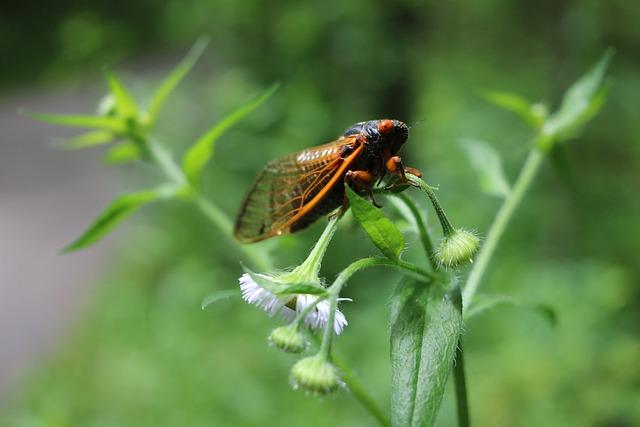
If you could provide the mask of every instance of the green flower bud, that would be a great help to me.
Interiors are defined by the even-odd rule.
[[[295,325],[291,324],[291,325],[282,326],[273,330],[269,337],[269,342],[278,348],[289,353],[301,353],[306,347],[306,342],[304,336],[300,333]]]
[[[472,261],[479,248],[479,238],[472,232],[462,229],[458,229],[443,238],[436,252],[436,257],[441,266],[446,267],[456,267]]]
[[[337,389],[341,382],[336,368],[321,355],[316,355],[299,360],[291,370],[291,379],[294,389],[301,388],[310,393],[318,395],[328,395]]]

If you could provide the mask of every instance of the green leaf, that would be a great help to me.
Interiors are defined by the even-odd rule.
[[[82,128],[92,128],[122,133],[126,129],[124,124],[119,118],[85,115],[67,115],[45,114],[26,112],[22,113],[32,118],[47,123],[71,127]]]
[[[239,290],[235,289],[231,289],[227,290],[220,290],[212,293],[206,296],[201,303],[201,307],[203,310],[213,303],[226,299],[240,296]]]
[[[445,391],[445,387],[451,370],[455,352],[463,327],[462,317],[460,313],[460,295],[459,288],[437,281],[429,285],[406,277],[397,285],[391,300],[391,328],[390,332],[391,346],[391,417],[393,426],[412,427],[433,426]]]
[[[317,284],[309,283],[286,283],[273,279],[266,275],[255,273],[243,265],[242,266],[244,272],[249,275],[256,284],[275,295],[306,294],[324,296],[328,295],[327,289]]]
[[[551,326],[555,326],[557,322],[557,317],[554,309],[548,305],[544,304],[529,302],[507,295],[497,294],[479,294],[474,297],[473,302],[464,313],[465,320],[469,320],[489,310],[502,306],[507,306],[521,308],[534,311],[547,320]]]
[[[166,185],[154,189],[120,195],[115,199],[111,203],[96,219],[80,237],[62,250],[63,254],[89,246],[98,241],[117,225],[133,213],[144,204],[157,200],[171,198],[178,192],[178,188],[174,185]]]
[[[464,148],[469,158],[470,163],[477,174],[480,186],[486,193],[500,197],[506,198],[510,192],[510,187],[504,173],[500,154],[490,145],[483,141],[469,138],[461,141]]]
[[[138,109],[135,100],[118,76],[108,69],[105,69],[105,73],[111,92],[115,99],[115,106],[118,114],[123,117],[129,118],[137,116]]]
[[[394,224],[389,219],[385,217],[381,210],[375,207],[366,200],[358,195],[347,185],[345,185],[346,190],[353,215],[360,224],[372,241],[384,255],[393,260],[398,260],[404,247],[404,238],[402,234]]]
[[[494,104],[516,114],[531,126],[537,129],[541,127],[546,117],[546,110],[539,104],[532,104],[522,96],[508,92],[493,91],[485,93],[485,99]]]
[[[613,49],[608,49],[599,61],[584,75],[569,88],[565,94],[559,109],[546,121],[542,131],[544,135],[559,141],[563,141],[574,137],[584,125],[600,110],[606,99],[610,85],[604,83],[605,74],[614,54]]]
[[[184,58],[166,77],[154,93],[149,109],[149,119],[151,124],[155,123],[159,113],[167,98],[175,88],[193,67],[204,51],[209,42],[209,38],[199,38]]]
[[[223,133],[233,126],[243,118],[264,103],[267,99],[273,95],[280,85],[277,83],[271,86],[267,91],[237,109],[223,119],[203,135],[188,149],[183,158],[183,168],[189,180],[193,185],[197,185],[203,169],[213,156],[214,152],[215,143]]]
[[[93,131],[76,136],[64,141],[60,144],[56,144],[61,148],[67,150],[74,150],[107,144],[113,141],[114,136],[111,132],[103,131]]]
[[[117,145],[116,145],[107,152],[104,158],[105,163],[114,165],[119,164],[127,163],[139,159],[142,155],[142,151],[140,147],[136,144],[131,142],[123,142]]]

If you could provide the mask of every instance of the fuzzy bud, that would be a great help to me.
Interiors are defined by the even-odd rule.
[[[276,347],[288,353],[301,353],[306,347],[306,342],[304,336],[298,331],[297,327],[292,324],[292,325],[281,326],[273,330],[269,337],[269,342]]]
[[[335,391],[341,383],[337,370],[334,365],[327,361],[326,358],[319,355],[316,355],[299,360],[291,370],[291,379],[294,389],[300,388],[310,393],[318,395],[327,395]]]
[[[454,231],[449,235],[443,238],[436,252],[436,257],[441,266],[448,268],[460,266],[472,261],[479,248],[479,238],[472,232],[463,229],[459,229]]]

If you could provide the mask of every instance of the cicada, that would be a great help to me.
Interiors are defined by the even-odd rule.
[[[268,163],[259,175],[245,199],[236,218],[234,234],[241,242],[257,242],[271,237],[302,230],[323,216],[346,204],[344,182],[359,193],[372,195],[372,189],[376,181],[381,181],[388,171],[404,178],[405,167],[397,153],[408,138],[409,127],[399,120],[384,119],[357,123],[346,130],[340,138],[327,144],[303,150],[274,160]],[[405,168],[418,176],[420,172],[411,168]]]

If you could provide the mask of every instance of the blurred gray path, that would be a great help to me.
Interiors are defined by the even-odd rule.
[[[106,259],[111,239],[89,250],[62,256],[57,254],[57,250],[76,237],[114,195],[113,184],[117,178],[100,164],[99,152],[92,150],[64,152],[51,148],[51,136],[72,136],[72,132],[49,125],[38,123],[17,114],[19,108],[42,112],[71,113],[83,113],[94,110],[94,103],[100,94],[86,86],[60,88],[55,92],[22,92],[0,98],[0,402],[5,398],[9,389],[28,374],[29,368],[59,346],[71,321],[78,316],[89,296]]]

